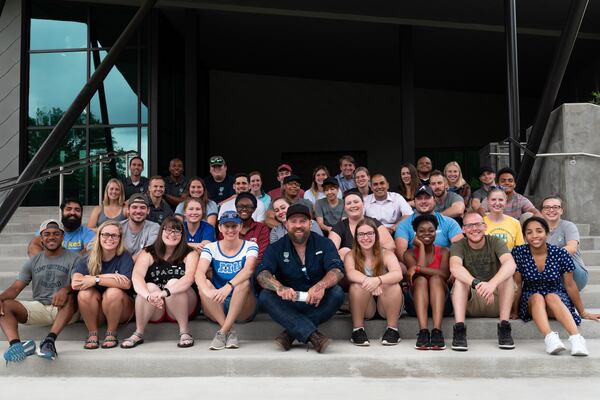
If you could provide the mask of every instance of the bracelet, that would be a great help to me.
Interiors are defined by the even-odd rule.
[[[167,288],[165,287],[163,290],[167,293],[166,297],[170,297],[171,295],[171,291]]]
[[[231,289],[235,289],[235,285],[230,281],[227,281],[227,285],[228,284],[233,288]]]
[[[415,272],[418,273],[420,273],[421,269],[421,266],[417,264],[415,268]]]

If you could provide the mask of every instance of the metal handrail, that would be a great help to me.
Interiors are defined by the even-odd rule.
[[[541,157],[562,157],[560,156],[572,157],[581,156],[595,158],[600,158],[600,155],[596,154],[581,152],[572,152],[570,153],[546,153],[536,154],[535,153],[534,158]],[[489,153],[490,156],[507,156],[510,154],[508,153]]]
[[[102,201],[103,181],[103,164],[110,162],[114,159],[125,157],[127,165],[131,155],[137,157],[138,153],[132,150],[124,152],[114,152],[98,154],[57,166],[52,167],[42,171],[39,177],[17,183],[1,186],[3,183],[15,181],[18,177],[3,179],[0,183],[0,192],[6,191],[17,187],[32,184],[52,177],[59,176],[59,204],[63,201],[64,180],[64,175],[71,175],[77,170],[91,166],[98,165],[99,169],[98,177],[99,181],[98,185],[99,189],[99,205]],[[127,166],[125,171],[128,171]]]

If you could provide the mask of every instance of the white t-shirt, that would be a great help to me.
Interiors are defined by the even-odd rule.
[[[257,207],[252,215],[253,220],[259,222],[264,222],[266,215],[266,211],[264,205],[261,201],[257,201]],[[232,211],[236,212],[235,203],[235,198],[227,201],[221,204],[218,215],[218,219],[220,219],[222,215],[225,211]]]

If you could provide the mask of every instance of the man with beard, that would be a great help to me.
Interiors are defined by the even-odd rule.
[[[178,158],[173,158],[169,164],[169,176],[166,176],[164,180],[165,184],[165,192],[164,196],[166,200],[172,207],[176,207],[181,202],[185,200],[184,195],[186,189],[188,185],[188,180],[183,173],[184,169],[182,160]]]
[[[270,231],[267,225],[261,222],[258,222],[253,219],[253,213],[259,203],[256,197],[252,194],[248,192],[240,192],[235,199],[235,208],[238,215],[242,221],[242,227],[239,234],[239,238],[257,243],[259,248],[257,261],[255,262],[259,265],[262,260],[264,252],[269,244],[269,237]],[[218,236],[218,240],[223,240],[223,234],[219,231]]]
[[[82,218],[83,208],[80,201],[74,198],[67,198],[60,204],[61,216],[61,221],[64,228],[64,232],[62,246],[66,249],[77,252],[81,255],[85,254],[89,244],[95,239],[95,232],[82,224]],[[42,241],[38,231],[35,236],[30,242],[28,246],[27,253],[30,258],[44,250]]]
[[[52,361],[57,357],[55,342],[57,337],[67,324],[74,321],[75,301],[70,284],[70,278],[74,264],[78,257],[74,251],[66,251],[62,246],[64,235],[64,228],[60,222],[51,218],[42,223],[39,230],[43,251],[30,258],[24,265],[14,283],[0,294],[0,326],[9,343],[9,349],[3,354],[6,362],[19,362],[35,352],[35,343],[32,339],[21,343],[18,331],[18,323],[30,325],[52,326],[46,338],[41,342],[37,355]],[[31,283],[33,301],[15,300],[22,290]]]
[[[430,174],[432,171],[432,164],[431,159],[425,156],[423,156],[418,159],[416,167],[417,173],[422,185],[429,184]]]
[[[129,166],[130,176],[122,180],[125,192],[125,199],[128,199],[132,194],[137,193],[143,193],[147,192],[148,186],[148,178],[141,176],[141,174],[144,168],[144,163],[142,157],[137,156],[130,159]]]
[[[331,340],[318,331],[318,326],[331,318],[337,311],[344,301],[344,293],[338,283],[344,276],[343,264],[334,245],[330,240],[310,231],[311,214],[308,208],[300,203],[288,207],[286,223],[288,234],[267,248],[262,262],[257,269],[257,280],[263,289],[260,294],[259,300],[272,319],[284,327],[284,331],[274,340],[285,351],[291,349],[294,339],[304,343],[310,342],[318,353],[324,352]]]
[[[430,175],[429,184],[434,194],[436,205],[435,211],[439,212],[443,215],[456,219],[460,224],[465,208],[464,199],[459,194],[449,191],[448,190],[448,184],[446,179],[441,171],[435,170]]]
[[[128,210],[129,218],[121,223],[123,231],[123,241],[127,250],[132,256],[135,262],[139,254],[144,248],[153,244],[156,240],[160,229],[160,225],[154,222],[147,220],[149,213],[149,205],[147,197],[143,194],[137,192],[128,199]]]

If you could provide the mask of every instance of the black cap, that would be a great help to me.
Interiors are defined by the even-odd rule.
[[[482,166],[480,169],[478,177],[479,176],[486,172],[490,172],[495,173],[495,172],[491,167],[486,165],[487,166]]]
[[[322,184],[323,188],[328,185],[332,185],[338,187],[339,189],[339,184],[338,180],[332,177],[329,177],[325,179]]]
[[[240,200],[245,198],[250,199],[255,209],[257,206],[257,200],[255,196],[252,193],[248,192],[242,192],[237,195],[237,196],[234,203],[237,208],[238,203]]]
[[[292,182],[296,182],[299,184],[303,183],[302,182],[299,176],[295,175],[289,175],[284,178],[283,183],[286,184]]]
[[[128,205],[130,205],[134,203],[142,203],[146,205],[147,206],[149,206],[149,202],[147,197],[145,194],[141,193],[135,193],[130,196],[130,197],[128,201]]]
[[[425,193],[432,197],[434,197],[434,194],[430,186],[428,185],[422,185],[416,190],[415,195],[415,197],[423,193]]]
[[[287,209],[286,218],[287,219],[296,214],[301,214],[305,215],[308,219],[311,219],[311,215],[310,211],[308,207],[304,205],[299,203],[296,203],[292,205]]]

